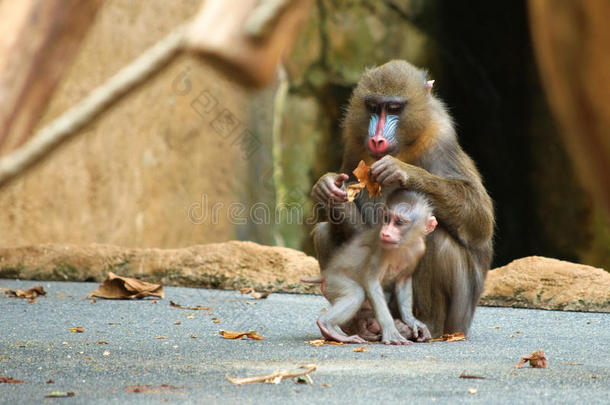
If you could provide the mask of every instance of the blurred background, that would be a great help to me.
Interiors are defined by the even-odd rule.
[[[547,256],[610,269],[610,222],[607,214],[585,189],[568,156],[546,98],[534,53],[527,1],[494,2],[402,1],[316,0],[283,63],[283,69],[273,83],[260,91],[247,88],[200,57],[181,55],[163,71],[115,105],[41,163],[2,189],[0,196],[0,247],[48,243],[105,243],[131,247],[172,248],[237,239],[290,247],[312,254],[310,186],[324,173],[339,170],[342,155],[341,119],[350,94],[363,70],[393,59],[404,59],[428,70],[438,96],[445,101],[455,119],[461,144],[477,165],[496,207],[495,267],[529,254]],[[53,120],[174,28],[198,13],[200,0],[108,0],[97,14],[75,58],[50,100],[39,127]],[[1,154],[8,154],[19,143],[9,137]]]

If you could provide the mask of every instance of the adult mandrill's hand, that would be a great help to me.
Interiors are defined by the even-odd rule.
[[[382,158],[371,165],[371,178],[381,184],[382,186],[407,187],[407,180],[410,178],[407,172],[410,165],[406,164],[393,156],[387,155]]]
[[[325,205],[326,206],[335,203],[342,203],[347,201],[347,195],[345,191],[341,189],[342,185],[349,177],[347,174],[327,173],[320,178],[314,185],[312,189],[311,195],[314,200]]]

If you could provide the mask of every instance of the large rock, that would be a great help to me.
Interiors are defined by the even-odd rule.
[[[319,286],[300,283],[300,278],[319,275],[318,263],[315,259],[301,252],[287,248],[263,246],[252,242],[231,241],[226,243],[200,245],[182,249],[140,249],[94,244],[85,246],[52,244],[0,249],[0,278],[84,281],[102,281],[109,270],[122,276],[134,277],[140,280],[172,285],[228,289],[252,287],[258,290],[292,292],[315,292]]]
[[[480,301],[480,305],[519,307],[564,310],[610,312],[610,274],[604,270],[585,265],[567,262],[549,258],[533,256],[516,260],[503,267],[490,271],[487,276],[484,293]]]

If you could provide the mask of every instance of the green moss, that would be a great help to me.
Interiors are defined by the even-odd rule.
[[[51,278],[57,280],[79,280],[82,272],[78,270],[75,266],[65,263],[60,263],[54,267],[51,273]]]
[[[19,265],[15,267],[4,267],[0,268],[0,278],[15,278],[19,277],[22,272],[26,268],[22,265]]]

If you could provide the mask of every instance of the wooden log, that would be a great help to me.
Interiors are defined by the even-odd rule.
[[[610,94],[610,21],[610,2],[606,0],[573,1],[569,0],[529,0],[530,24],[537,60],[542,80],[550,105],[561,128],[564,143],[574,161],[585,186],[610,213],[610,104],[607,99]]]
[[[104,0],[21,0],[0,2],[0,153],[14,149],[28,138],[41,117],[54,90],[77,53],[80,44]]]

